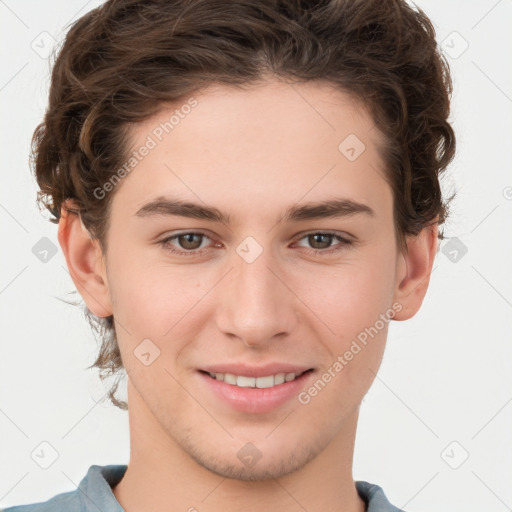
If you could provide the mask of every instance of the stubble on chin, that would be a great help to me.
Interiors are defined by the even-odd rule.
[[[281,453],[265,454],[265,450],[261,450],[261,457],[252,465],[246,464],[238,458],[236,451],[224,452],[221,457],[217,457],[208,451],[207,447],[194,443],[189,438],[180,443],[182,449],[199,465],[213,473],[224,478],[245,481],[264,481],[277,479],[298,471],[317,456],[323,450],[323,446],[304,445],[300,447],[296,446],[287,453]],[[226,447],[231,444],[226,442]]]

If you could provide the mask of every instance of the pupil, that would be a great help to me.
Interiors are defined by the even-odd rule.
[[[185,243],[184,248],[192,249],[197,248],[193,246],[193,238],[200,235],[192,234],[186,234],[181,237],[185,239]],[[186,245],[188,244],[192,244],[192,247]]]
[[[327,240],[329,240],[332,235],[316,234],[317,235],[312,235],[314,239],[318,237],[320,238],[325,237],[323,238],[327,238]],[[327,241],[324,245],[326,244],[327,248],[329,245],[329,241]],[[318,240],[315,240],[315,244],[317,241]],[[320,240],[320,244],[322,243]],[[326,247],[322,247],[320,248],[324,248]]]

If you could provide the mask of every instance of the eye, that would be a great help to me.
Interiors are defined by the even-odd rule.
[[[166,251],[182,256],[192,256],[201,254],[207,246],[202,244],[206,240],[212,240],[206,234],[199,232],[183,232],[166,238],[158,242]],[[353,241],[336,234],[328,232],[312,232],[299,239],[299,242],[305,239],[311,248],[310,251],[315,255],[324,255],[338,252],[353,244]],[[338,242],[333,248],[332,243],[337,240]],[[304,246],[297,243],[300,248]]]
[[[204,233],[196,232],[186,232],[178,234],[166,238],[159,242],[165,249],[172,253],[183,255],[196,255],[201,252],[201,247],[203,239],[210,239]],[[179,246],[178,248],[172,243],[175,239]]]
[[[353,244],[353,242],[336,234],[328,232],[315,232],[304,235],[300,240],[307,240],[307,242],[312,247],[312,251],[315,255],[320,254],[328,254],[340,251]],[[332,243],[334,240],[338,240],[338,244],[332,248]]]

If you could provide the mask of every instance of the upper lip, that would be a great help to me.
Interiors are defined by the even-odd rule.
[[[307,366],[297,365],[286,363],[280,363],[276,362],[258,366],[252,366],[245,364],[218,364],[204,367],[200,370],[211,373],[226,373],[239,376],[260,377],[274,375],[281,373],[285,374],[290,373],[300,374],[312,368]]]

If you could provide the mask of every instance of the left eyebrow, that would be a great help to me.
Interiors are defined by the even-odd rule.
[[[302,205],[295,204],[285,212],[284,220],[288,222],[350,216],[357,214],[363,214],[374,217],[376,212],[368,205],[346,198],[341,198],[321,202],[309,203]],[[197,219],[208,220],[229,224],[230,215],[215,207],[176,199],[172,199],[161,196],[139,208],[135,215],[142,218],[158,215],[180,216]]]
[[[341,217],[345,217],[357,214],[365,214],[372,217],[375,217],[375,212],[372,208],[365,204],[351,200],[352,199],[340,198],[317,203],[308,203],[302,206],[296,205],[287,210],[284,217],[286,221],[291,221],[312,220],[326,218]]]

